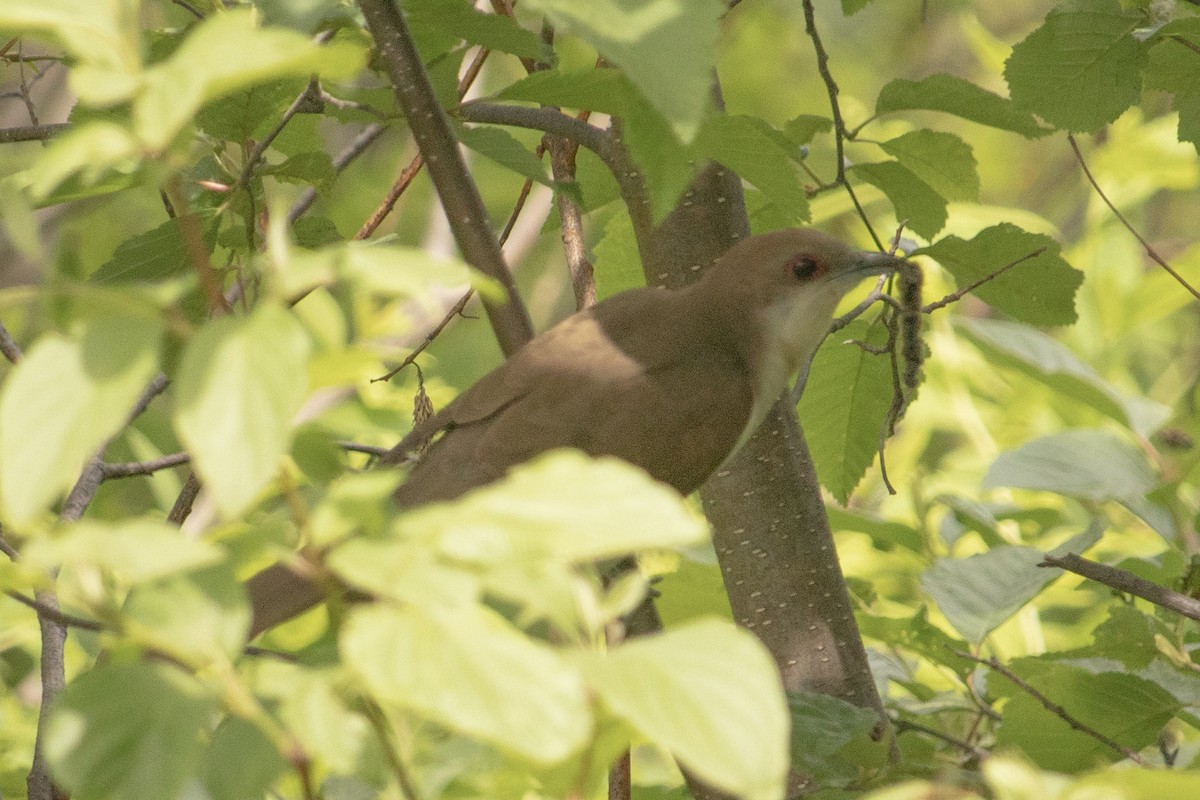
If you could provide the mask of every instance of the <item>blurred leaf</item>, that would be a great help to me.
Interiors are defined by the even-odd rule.
[[[645,286],[646,282],[634,235],[632,223],[627,213],[619,212],[612,215],[603,226],[602,237],[594,248],[594,272],[598,299],[602,300],[624,290]]]
[[[1125,425],[1142,437],[1148,437],[1170,417],[1170,409],[1147,398],[1128,396],[1106,381],[1091,367],[1080,360],[1065,346],[1047,335],[1028,326],[1003,320],[959,317],[954,324],[984,349],[991,362],[1015,368],[1027,375]]]
[[[265,794],[288,766],[278,750],[257,727],[238,717],[228,717],[217,727],[205,752],[201,769],[201,779],[212,800],[257,800]]]
[[[273,477],[280,457],[288,448],[292,419],[306,395],[306,373],[309,339],[293,313],[272,305],[262,305],[245,317],[225,317],[208,323],[187,345],[177,378],[178,406],[173,417],[177,432],[194,459],[195,466],[221,512],[230,518],[245,510]]]
[[[373,735],[366,719],[348,707],[344,695],[345,674],[339,670],[303,668],[295,664],[274,662],[262,665],[258,672],[260,693],[278,701],[279,719],[309,754],[317,754],[335,772],[350,773],[360,764],[366,744]]]
[[[30,169],[20,174],[19,180],[25,180],[35,201],[46,201],[55,190],[72,179],[77,192],[88,187],[98,187],[97,192],[106,193],[113,190],[102,185],[102,180],[111,177],[113,172],[134,172],[138,167],[139,148],[136,141],[125,127],[112,122],[89,122],[66,132],[52,141]]]
[[[587,563],[650,548],[671,548],[702,542],[708,533],[705,520],[687,506],[675,491],[649,478],[644,472],[614,458],[592,459],[576,451],[558,450],[514,468],[503,480],[471,492],[455,502],[426,505],[405,513],[399,520],[400,529],[413,535],[435,537],[442,555],[462,563],[493,564],[503,561],[553,561],[561,563]]]
[[[591,718],[580,676],[551,649],[520,634],[497,615],[477,606],[467,606],[454,611],[407,608],[373,607],[354,611],[341,636],[341,653],[346,662],[378,700],[410,710],[452,730],[481,739],[536,762],[549,764],[568,756],[582,746],[591,729]]]
[[[194,776],[205,751],[201,731],[207,726],[216,706],[193,679],[166,665],[144,662],[120,665],[99,665],[81,675],[66,688],[53,707],[46,732],[45,752],[57,784],[80,797],[119,800],[158,800],[179,795],[187,781]]]
[[[632,640],[586,663],[591,685],[610,709],[656,744],[667,749],[697,776],[719,788],[753,799],[779,796],[788,767],[788,720],[785,701],[773,661],[755,637],[730,623],[712,620],[693,623],[656,636]]]
[[[1200,93],[1200,73],[1196,68],[1200,55],[1187,44],[1200,45],[1200,19],[1192,17],[1172,20],[1157,30],[1149,50],[1145,79],[1145,88],[1162,90],[1182,94]]]
[[[134,128],[140,140],[149,148],[165,147],[206,103],[252,86],[290,76],[308,77],[316,72],[326,77],[347,77],[363,66],[364,54],[360,47],[341,39],[322,47],[303,35],[286,29],[258,27],[255,14],[251,10],[235,9],[211,16],[197,25],[170,57],[145,73],[143,89],[133,102]]]
[[[808,143],[819,133],[825,133],[833,130],[833,124],[830,118],[817,115],[802,114],[788,121],[783,128],[783,132],[795,145],[803,145]]]
[[[227,567],[221,566],[178,576],[155,584],[140,586],[131,592],[122,610],[129,637],[161,652],[173,654],[190,663],[231,662],[242,652],[251,617],[245,590]]]
[[[1009,99],[999,96],[963,79],[945,74],[935,74],[918,81],[896,79],[887,84],[880,93],[876,105],[876,114],[880,115],[902,110],[928,110],[949,113],[977,123],[1017,133],[1027,138],[1035,138],[1051,133],[1050,129],[1042,127],[1030,113],[1015,106]]]
[[[717,0],[599,0],[583,4],[569,0],[526,0],[524,8],[542,11],[559,28],[579,36],[619,67],[640,90],[654,107],[668,119],[679,138],[687,142],[694,136],[704,113],[710,104],[710,86],[716,65],[716,49],[721,15],[726,7]]]
[[[971,147],[959,137],[953,134],[922,129],[909,132],[879,144],[883,149],[916,175],[936,192],[948,200],[978,200],[980,185],[975,158]]]
[[[1124,10],[1118,0],[1076,0],[1060,5],[1048,14],[1043,25],[1014,47],[1005,69],[1005,75],[1014,102],[1038,115],[1057,127],[1074,132],[1094,132],[1115,120],[1141,97],[1142,72],[1147,62],[1147,46],[1131,34],[1144,23],[1143,13],[1137,10]]]
[[[319,185],[332,179],[336,174],[329,155],[323,152],[306,152],[291,156],[279,164],[267,165],[258,170],[257,175],[269,175],[286,182]]]
[[[1041,550],[1016,546],[1001,546],[965,559],[941,558],[921,574],[921,586],[935,601],[942,612],[958,632],[967,640],[977,644],[1042,591],[1044,587],[1061,575],[1061,570],[1037,567],[1045,555]],[[1081,553],[1096,542],[1103,533],[1103,526],[1095,526],[1054,549],[1052,554]]]
[[[907,227],[925,239],[931,239],[944,227],[947,220],[946,200],[914,173],[898,161],[888,161],[875,163],[855,164],[851,169],[853,174],[882,190],[893,205],[897,221],[907,221]]]
[[[66,565],[97,568],[108,571],[119,580],[130,585],[145,583],[213,564],[222,559],[222,551],[211,543],[184,536],[176,526],[155,520],[143,518],[111,523],[85,519],[69,527],[63,535],[32,542],[28,558],[48,570]]]
[[[892,381],[890,361],[885,357],[869,353],[849,340],[861,340],[872,346],[884,343],[887,335],[885,328],[857,320],[829,337],[819,349],[811,366],[798,409],[821,483],[844,505],[874,459],[880,443],[884,421],[891,402]]]
[[[1025,260],[973,290],[975,296],[1016,319],[1035,325],[1065,325],[1076,320],[1074,297],[1083,279],[1082,273],[1070,266],[1059,254],[1059,245],[1048,236],[1027,232],[1007,222],[984,229],[970,240],[947,236],[912,254],[930,256],[951,273],[959,287],[967,286],[1042,248],[1041,254]]]
[[[30,522],[75,481],[84,465],[101,445],[120,430],[142,392],[158,370],[158,359],[162,333],[160,320],[115,312],[82,321],[75,336],[49,333],[37,340],[7,379],[0,395],[0,491],[7,520],[16,526]]]
[[[747,116],[717,114],[706,119],[698,135],[694,146],[698,153],[729,168],[764,193],[795,225],[811,219],[807,196],[803,188],[805,176],[793,160],[796,154],[781,146],[785,138],[761,119]]]
[[[1016,450],[1003,453],[994,461],[983,480],[984,488],[1009,487],[1040,490],[1099,501],[1140,499],[1158,483],[1157,478],[1142,451],[1101,430],[1073,430],[1041,437],[1025,444]]]

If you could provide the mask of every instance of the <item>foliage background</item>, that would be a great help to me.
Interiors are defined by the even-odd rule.
[[[0,318],[28,353],[47,353],[45,379],[22,384],[0,363],[0,483],[7,533],[23,556],[0,572],[6,586],[30,595],[56,567],[66,608],[104,622],[106,633],[71,632],[67,674],[79,677],[50,753],[59,779],[83,796],[261,796],[268,785],[291,797],[317,784],[327,798],[402,793],[410,770],[424,796],[595,793],[605,760],[629,737],[686,753],[679,729],[718,711],[698,709],[665,733],[622,707],[615,687],[603,707],[570,715],[540,744],[515,744],[494,726],[418,703],[419,692],[371,666],[390,663],[378,631],[400,640],[444,611],[402,592],[380,620],[351,615],[338,650],[321,612],[272,633],[266,645],[302,654],[302,667],[240,657],[245,605],[233,582],[303,537],[356,528],[392,548],[403,543],[436,552],[427,589],[460,600],[504,585],[526,617],[491,641],[492,618],[455,617],[442,654],[452,666],[544,651],[528,633],[568,596],[588,598],[555,624],[577,638],[546,657],[545,672],[565,681],[559,709],[572,702],[571,680],[605,681],[595,637],[624,599],[589,582],[581,565],[608,552],[586,548],[529,562],[446,557],[446,542],[416,541],[365,510],[388,486],[338,480],[347,463],[338,439],[389,447],[407,427],[418,379],[407,370],[389,385],[370,382],[406,352],[458,286],[416,251],[351,250],[311,261],[260,224],[265,209],[276,223],[306,186],[318,189],[313,213],[293,232],[300,246],[334,245],[354,235],[414,153],[400,122],[335,178],[327,159],[376,116],[348,107],[295,117],[272,146],[251,207],[196,183],[228,181],[246,155],[240,140],[261,136],[303,88],[312,61],[244,69],[246,95],[214,92],[180,138],[146,135],[122,158],[94,144],[74,167],[37,141],[0,146],[5,231]],[[836,796],[927,797],[928,781],[994,797],[1079,797],[1098,785],[1128,797],[1195,793],[1200,677],[1196,676],[1194,623],[1089,582],[1036,567],[1041,554],[1062,546],[1186,592],[1197,542],[1197,320],[1195,299],[1154,264],[1087,182],[1064,132],[1073,130],[1094,177],[1133,225],[1193,286],[1200,277],[1195,116],[1200,55],[1166,35],[1196,38],[1196,17],[1185,4],[1082,1],[1051,14],[1053,4],[845,2],[816,9],[848,129],[867,123],[889,83],[948,73],[1013,99],[1048,123],[1046,135],[1029,137],[946,113],[902,109],[865,124],[845,152],[853,166],[889,160],[879,144],[925,128],[958,136],[970,149],[939,139],[927,171],[849,170],[869,221],[885,236],[907,217],[910,246],[933,245],[924,266],[927,302],[952,290],[981,258],[975,250],[957,272],[947,242],[1006,222],[1062,244],[1061,258],[1087,276],[1076,291],[1054,253],[967,299],[927,316],[925,381],[885,452],[895,496],[871,467],[879,425],[819,408],[817,398],[848,398],[846,385],[810,385],[800,409],[826,487],[841,557],[903,758],[889,767],[860,754],[862,722],[814,697],[793,702],[794,758]],[[827,182],[834,174],[834,137],[801,115],[830,115],[800,4],[746,0],[722,21],[718,66],[729,114],[758,117],[807,147],[806,165]],[[160,524],[187,477],[178,470],[103,484],[81,525],[55,523],[47,511],[160,367],[180,380],[106,451],[109,462],[136,462],[189,448],[212,484],[232,476],[184,541]],[[685,625],[726,609],[716,565],[695,541],[694,516],[643,487],[646,505],[629,513],[647,530],[629,546],[683,550],[664,562],[661,607],[669,625],[712,647],[746,643],[728,629]],[[699,141],[739,163],[756,229],[807,221],[870,247],[849,196],[835,189],[801,197],[802,167],[736,127]],[[21,796],[37,727],[38,620],[23,604],[3,602],[0,794]],[[178,174],[221,259],[261,278],[251,322],[205,321],[204,297],[158,194]],[[574,307],[546,190],[536,188],[509,257],[539,330]],[[349,4],[256,3],[267,23],[309,34],[324,17],[342,19],[328,90],[396,114],[386,83],[357,71],[368,45]],[[578,179],[601,296],[641,280],[628,222],[598,161],[581,152]],[[446,329],[421,361],[438,407],[501,359],[486,324],[466,318]],[[168,57],[193,18],[176,4],[111,2],[91,7],[150,64]],[[16,63],[7,49],[4,127],[30,124],[20,86],[46,122],[67,118],[62,65]],[[427,253],[452,250],[425,177],[416,179],[380,231]],[[471,168],[498,229],[526,176],[475,153]],[[395,569],[369,548],[344,548],[334,571],[367,589],[395,585]],[[202,410],[210,396],[244,397],[232,438],[257,432],[260,457],[234,464],[216,432],[229,407]],[[482,695],[555,708],[512,668],[480,677]],[[59,54],[72,5],[51,2],[26,51]],[[471,144],[528,172],[539,134],[510,130],[512,141]],[[638,751],[640,793],[659,797],[677,780],[651,747]],[[491,95],[526,76],[518,59],[495,53],[477,91]],[[1066,71],[1044,39],[1057,25],[1076,35],[1085,58]],[[69,120],[138,125],[126,106],[76,105]],[[580,38],[559,36],[559,68],[591,68],[596,52]],[[756,789],[711,740],[697,752],[737,789]],[[120,69],[93,30],[73,67]],[[993,659],[1062,708],[1051,712],[1011,679],[958,653]],[[433,77],[448,91],[462,55],[433,61]],[[137,660],[144,650],[164,651],[187,667],[179,672]],[[864,365],[864,395],[887,394],[890,378]],[[832,338],[812,374],[818,379],[846,354]],[[458,38],[432,26],[421,43],[433,53]],[[0,27],[22,34],[20,2],[0,14]],[[323,287],[290,313],[282,302],[318,282]],[[510,589],[535,568],[543,593]],[[272,374],[263,396],[246,396],[245,384]],[[668,77],[677,66],[665,56],[648,68]],[[95,97],[113,82],[71,84]],[[162,268],[152,292],[131,284]],[[81,357],[78,381],[63,372],[73,353]],[[97,749],[80,746],[79,729],[91,730]],[[174,759],[146,749],[158,736]],[[693,686],[678,673],[662,691]],[[730,698],[750,690],[728,678]]]

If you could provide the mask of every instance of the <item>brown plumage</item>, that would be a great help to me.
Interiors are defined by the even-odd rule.
[[[694,286],[678,291],[646,288],[624,292],[574,315],[540,335],[413,432],[383,458],[384,463],[401,463],[420,443],[440,433],[395,494],[401,507],[448,499],[502,477],[509,468],[555,447],[573,447],[593,455],[617,455],[685,494],[694,491],[748,436],[824,338],[839,298],[865,276],[894,270],[901,260],[880,254],[856,252],[836,239],[812,230],[785,230],[752,237],[731,248]]]

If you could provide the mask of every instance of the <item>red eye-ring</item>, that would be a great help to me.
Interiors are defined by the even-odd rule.
[[[803,281],[811,280],[820,276],[825,272],[825,265],[821,260],[808,255],[801,255],[792,259],[787,266],[796,278]]]

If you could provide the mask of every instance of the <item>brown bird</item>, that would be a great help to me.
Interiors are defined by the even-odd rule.
[[[686,495],[694,491],[750,436],[799,370],[806,366],[830,328],[833,311],[844,294],[866,277],[898,270],[903,259],[881,253],[856,251],[835,238],[807,228],[761,234],[739,242],[714,263],[698,283],[681,290],[646,288],[624,292],[575,314],[534,339],[407,436],[381,462],[398,465],[433,438],[394,497],[401,508],[452,498],[502,477],[512,467],[556,447],[573,447],[592,455],[618,456]],[[278,566],[256,576],[250,583],[256,633],[289,616],[280,605],[307,607],[321,598],[310,586],[305,597],[296,595],[295,576]]]
[[[555,447],[573,447],[591,455],[613,455],[636,465],[686,495],[693,491],[752,433],[798,371],[805,366],[828,331],[837,301],[865,277],[894,270],[901,260],[884,254],[857,252],[836,239],[813,230],[785,230],[747,238],[724,254],[696,285],[677,291],[647,288],[624,292],[570,317],[533,340],[408,436],[382,459],[383,463],[399,463],[440,432],[395,495],[403,507],[454,497],[500,478],[513,466]]]

